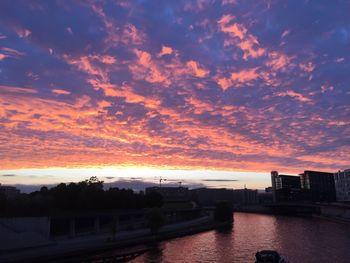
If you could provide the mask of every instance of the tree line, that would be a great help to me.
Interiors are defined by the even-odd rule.
[[[61,183],[54,187],[50,188],[43,186],[39,191],[35,191],[29,194],[23,193],[14,198],[7,198],[3,195],[0,195],[0,216],[28,216],[47,215],[72,211],[96,211],[118,209],[141,209],[149,207],[161,207],[163,203],[163,199],[161,195],[155,192],[150,193],[146,195],[143,192],[137,193],[130,189],[120,189],[116,187],[104,190],[103,186],[103,182],[96,177],[91,177],[90,179],[74,183]]]

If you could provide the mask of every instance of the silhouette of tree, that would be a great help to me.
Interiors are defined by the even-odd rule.
[[[148,225],[151,230],[152,233],[155,234],[159,231],[160,228],[164,225],[165,221],[165,219],[161,209],[158,207],[154,207],[150,209],[147,214]]]
[[[0,215],[48,215],[52,213],[57,213],[63,211],[90,211],[114,209],[136,209],[145,208],[147,203],[149,207],[158,207],[162,206],[162,197],[156,194],[146,197],[144,194],[139,194],[135,193],[130,189],[111,188],[105,191],[103,188],[103,182],[96,177],[91,177],[90,179],[75,183],[61,183],[49,189],[45,185],[38,191],[33,192],[29,194],[21,194],[16,198],[10,200],[0,196]]]
[[[218,204],[217,202],[214,212],[214,219],[220,222],[232,222],[233,219],[232,214],[232,206],[230,203],[226,202],[219,202]]]
[[[163,197],[160,193],[153,191],[151,192],[146,194],[145,197],[146,206],[149,207],[162,207],[163,205]]]

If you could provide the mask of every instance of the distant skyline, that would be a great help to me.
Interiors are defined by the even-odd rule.
[[[39,188],[35,185],[46,185],[50,186],[63,182],[67,183],[80,181],[88,179],[92,176],[97,176],[100,180],[104,181],[107,187],[112,186],[116,186],[124,188],[131,188],[137,190],[142,190],[146,187],[154,184],[159,185],[159,179],[163,178],[162,186],[179,186],[181,181],[181,186],[192,188],[207,187],[230,188],[244,188],[245,186],[249,188],[263,189],[271,184],[270,175],[262,173],[242,172],[209,171],[205,170],[165,170],[154,168],[128,168],[130,169],[120,168],[106,167],[104,168],[67,168],[35,169],[11,170],[4,170],[0,171],[0,183],[14,185],[19,184],[21,189],[30,190]]]
[[[236,187],[265,188],[269,183],[271,170],[297,174],[305,170],[336,171],[350,168],[350,2],[342,0],[327,1],[297,0],[242,0],[152,1],[0,1],[0,183],[35,184],[48,184],[63,181],[76,181],[95,175],[106,181],[128,177],[140,177],[142,181],[152,181],[157,176],[179,179],[195,184]]]

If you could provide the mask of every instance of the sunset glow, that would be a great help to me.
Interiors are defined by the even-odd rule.
[[[167,176],[197,182],[204,179],[236,179],[241,183],[226,184],[233,187],[241,187],[248,182],[254,188],[266,186],[267,174],[273,169],[295,174],[307,169],[331,171],[349,168],[350,144],[350,5],[347,1],[309,1],[303,0],[283,1],[267,0],[205,1],[190,1],[0,1],[0,157],[0,179],[6,183],[53,183],[61,180],[81,180],[87,174],[105,177],[139,176],[151,180],[156,176]],[[12,178],[8,174],[19,175],[22,181]],[[37,175],[35,180],[27,175]]]

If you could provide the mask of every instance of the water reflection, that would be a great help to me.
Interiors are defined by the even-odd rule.
[[[150,250],[149,250],[145,256],[144,260],[145,262],[154,263],[159,262],[163,262],[163,251],[165,245],[167,245],[163,242],[164,243],[159,243],[151,244],[149,247]]]
[[[277,250],[287,258],[292,263],[308,263],[349,262],[350,254],[350,225],[345,225],[321,220],[313,219],[286,217],[279,217],[267,215],[236,213],[234,217],[233,229],[206,232],[191,236],[184,237],[162,242],[156,245],[147,253],[131,261],[135,263],[142,262],[212,262],[230,262],[241,263],[254,262],[254,255],[258,250],[269,249]]]

